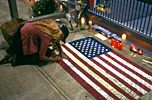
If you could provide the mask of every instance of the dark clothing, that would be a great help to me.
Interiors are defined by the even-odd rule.
[[[17,31],[18,32],[14,33],[13,38],[13,50],[14,48],[13,53],[14,53],[13,60],[12,66],[13,64],[13,66],[27,64],[37,64],[39,61],[39,54],[37,53],[26,55],[23,54],[23,50],[22,41],[21,37],[20,30],[23,26],[20,26]]]

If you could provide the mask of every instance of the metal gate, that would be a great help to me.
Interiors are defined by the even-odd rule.
[[[152,4],[150,4],[143,2],[135,0],[107,0],[106,7],[110,8],[112,12],[108,14],[107,12],[102,12],[98,10],[97,11],[97,7],[91,7],[87,10],[90,12],[97,15],[105,18],[113,22],[118,24],[135,31],[148,37],[152,38]],[[102,3],[106,0],[99,0],[99,3]],[[74,4],[75,4],[74,0],[70,0],[71,3]]]

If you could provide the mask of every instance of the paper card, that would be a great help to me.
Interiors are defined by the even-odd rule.
[[[100,34],[96,34],[95,36],[103,40],[106,40],[108,38]]]

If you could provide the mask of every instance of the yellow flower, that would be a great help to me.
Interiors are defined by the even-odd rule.
[[[103,7],[102,12],[105,12],[105,9]]]
[[[105,9],[101,7],[100,6],[99,11],[105,12]]]
[[[99,7],[99,11],[102,11],[103,8],[101,7]]]
[[[41,14],[40,10],[39,12],[38,10],[38,14]]]
[[[78,1],[78,3],[81,3],[81,1]]]
[[[97,9],[98,10],[101,8],[98,6]]]

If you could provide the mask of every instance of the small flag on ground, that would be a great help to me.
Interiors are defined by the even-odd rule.
[[[92,37],[88,37],[86,38],[70,42],[62,45],[63,52],[67,55],[67,59],[63,59],[59,64],[79,83],[98,100],[134,100],[139,98],[152,90],[152,73],[142,68],[136,64],[111,49],[105,45],[98,41]]]

